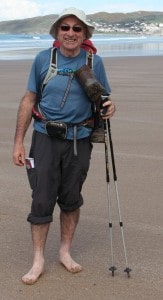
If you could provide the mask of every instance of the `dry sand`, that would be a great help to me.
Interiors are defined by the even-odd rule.
[[[20,278],[30,268],[32,259],[32,250],[29,225],[26,220],[31,201],[29,188],[24,168],[15,167],[12,162],[12,150],[17,110],[20,99],[24,92],[31,62],[15,61],[0,62],[0,154],[0,282],[0,300],[18,300],[29,299],[40,300],[44,299],[51,300],[121,300],[159,300],[163,299],[163,143],[163,57],[130,57],[126,58],[110,58],[104,60],[112,88],[112,98],[116,105],[117,111],[111,122],[112,134],[118,180],[118,186],[126,246],[129,265],[132,269],[131,278],[127,278],[124,272],[125,265],[119,224],[111,170],[110,169],[112,209],[114,260],[117,270],[113,278],[110,273],[111,260],[108,221],[108,204],[106,190],[104,144],[94,144],[91,166],[83,191],[85,203],[81,211],[81,217],[73,245],[73,257],[83,265],[83,272],[73,275],[67,272],[58,262],[58,251],[60,238],[59,227],[59,211],[56,207],[47,243],[46,252],[46,272],[34,286],[23,285]],[[30,128],[25,140],[26,148],[29,149],[31,130]]]

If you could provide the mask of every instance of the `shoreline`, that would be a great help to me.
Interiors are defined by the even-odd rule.
[[[104,60],[110,59],[108,60],[113,59],[125,59],[123,58],[127,59],[142,58],[154,58],[158,57],[159,58],[163,57],[163,54],[159,54],[161,55],[133,55],[127,56],[129,55],[124,56],[126,55],[118,56],[110,56],[104,57],[106,56],[102,57],[102,56],[100,57]],[[35,56],[32,58],[12,58],[4,59],[6,58],[2,59],[0,57],[0,63],[4,62],[8,63],[6,62],[21,62],[23,61],[28,62],[32,62],[34,60]]]
[[[113,35],[99,34],[101,35],[96,35],[91,39],[93,43],[97,49],[97,53],[102,57],[112,57],[145,56],[159,56],[163,55],[163,42],[161,36],[153,36],[143,35],[139,36],[133,35]],[[20,37],[19,35],[12,36],[8,35],[10,36],[6,38],[1,38],[2,47],[0,45],[0,60],[5,60],[34,59],[37,53],[52,46],[53,40],[51,39],[39,36],[39,38],[35,39],[31,36],[24,35]]]

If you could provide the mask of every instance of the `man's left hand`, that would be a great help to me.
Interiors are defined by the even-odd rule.
[[[103,103],[103,108],[106,108],[107,106],[107,109],[105,113],[105,114],[101,114],[102,119],[104,119],[104,120],[112,117],[114,114],[116,110],[115,105],[111,102],[113,101],[109,100]],[[101,109],[100,112],[102,113],[103,109]]]

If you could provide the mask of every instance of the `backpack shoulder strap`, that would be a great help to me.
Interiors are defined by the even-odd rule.
[[[56,76],[57,72],[57,48],[52,48],[51,51],[50,63],[48,71],[46,75],[42,84],[42,90],[41,88],[42,92],[45,86],[48,82],[53,76]]]

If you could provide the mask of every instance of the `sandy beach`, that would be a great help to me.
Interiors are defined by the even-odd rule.
[[[117,269],[113,278],[110,272],[111,262],[110,239],[108,223],[108,208],[107,189],[105,177],[105,157],[103,144],[94,144],[90,170],[83,190],[84,204],[81,210],[80,222],[75,237],[72,250],[72,254],[75,260],[83,265],[83,272],[74,275],[67,272],[58,262],[58,252],[60,241],[59,210],[57,206],[54,213],[54,221],[51,226],[46,249],[46,268],[45,273],[34,286],[26,286],[21,281],[21,277],[31,268],[32,256],[32,248],[29,224],[26,220],[31,201],[31,193],[24,168],[14,166],[12,162],[12,150],[17,110],[19,102],[25,91],[31,61],[0,61],[0,165],[0,288],[0,300],[44,300],[121,300],[163,300],[163,294],[163,155],[163,56],[151,57],[129,57],[104,59],[105,65],[112,89],[112,99],[116,105],[117,111],[111,122],[111,127],[118,181],[118,186],[128,263],[132,270],[130,279],[124,272],[126,265],[124,256],[112,175],[112,171],[110,163],[110,180],[112,211],[114,263]],[[25,139],[26,152],[29,148],[32,128],[30,128]]]

